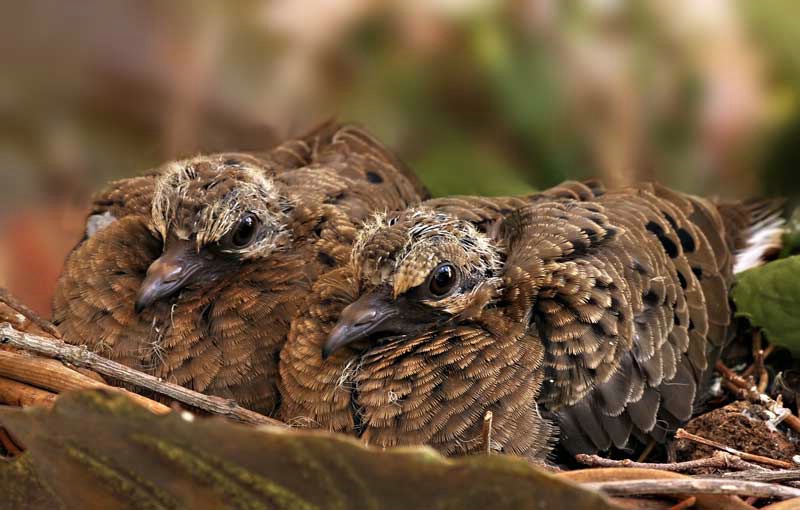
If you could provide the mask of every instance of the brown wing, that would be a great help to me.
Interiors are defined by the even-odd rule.
[[[293,215],[296,234],[313,241],[314,254],[312,263],[322,263],[322,269],[330,269],[348,261],[359,224],[375,213],[403,209],[419,202],[426,193],[414,176],[377,141],[361,129],[350,125],[331,125],[296,144],[305,150],[308,157],[306,166],[282,173],[275,178],[283,184],[296,206]]]
[[[502,236],[501,228],[506,219],[510,217],[513,212],[535,202],[554,199],[570,199],[578,201],[594,200],[603,194],[604,190],[600,184],[594,181],[579,182],[575,181],[567,181],[559,185],[542,192],[524,196],[489,197],[473,196],[458,196],[438,198],[426,201],[425,205],[453,216],[473,223],[483,232],[495,237]]]
[[[731,279],[731,255],[723,239],[725,232],[719,213],[711,203],[650,185],[602,195],[595,202],[581,203],[570,200],[538,203],[521,211],[511,223],[509,266],[524,267],[542,282],[532,321],[546,348],[545,377],[541,401],[559,417],[564,445],[574,453],[625,445],[631,433],[663,437],[665,430],[690,417],[697,388],[708,366],[709,353],[724,342],[730,315],[726,293]]]

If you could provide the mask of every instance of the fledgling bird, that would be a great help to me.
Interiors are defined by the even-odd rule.
[[[303,308],[307,294],[318,275],[347,261],[359,224],[376,211],[400,209],[418,202],[426,193],[413,175],[373,138],[355,126],[328,124],[306,137],[286,143],[261,156],[232,153],[198,157],[168,164],[143,176],[117,182],[94,200],[83,241],[70,254],[58,284],[54,304],[54,321],[67,342],[83,344],[109,358],[195,390],[234,399],[242,405],[263,413],[271,413],[278,403],[275,386],[279,348],[283,344],[292,318]]]
[[[647,183],[611,193],[573,183],[567,189],[533,197],[510,213],[507,204],[488,208],[489,199],[433,200],[399,213],[379,216],[362,230],[349,265],[333,271],[318,280],[308,313],[295,321],[281,356],[282,418],[291,423],[352,433],[377,446],[428,444],[447,454],[464,454],[482,449],[482,421],[487,411],[493,412],[492,449],[544,461],[558,432],[564,447],[573,454],[626,446],[631,436],[663,438],[668,430],[691,416],[694,401],[718,351],[726,343],[731,316],[728,300],[735,259],[753,261],[778,242],[782,226],[775,201],[723,205]]]

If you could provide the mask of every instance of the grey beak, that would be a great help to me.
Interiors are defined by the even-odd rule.
[[[390,301],[373,292],[363,296],[345,308],[341,313],[337,323],[331,332],[322,349],[322,358],[326,359],[337,350],[344,346],[365,338],[371,334],[385,330],[393,323],[398,314],[396,306]]]
[[[135,312],[140,313],[157,301],[173,294],[186,286],[204,265],[204,261],[198,256],[191,242],[180,240],[170,240],[167,244],[162,255],[151,264],[140,287],[135,304]]]

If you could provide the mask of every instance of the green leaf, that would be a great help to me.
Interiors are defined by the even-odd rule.
[[[65,509],[215,509],[219,508],[263,510],[364,509],[509,509],[534,508],[545,510],[588,508],[603,510],[617,508],[599,494],[560,479],[520,459],[496,455],[451,460],[442,457],[429,448],[404,448],[385,451],[367,448],[353,438],[321,432],[249,427],[215,418],[197,418],[177,413],[157,417],[120,395],[94,391],[63,395],[52,409],[0,409],[0,424],[27,448],[24,454],[11,462],[0,462],[1,502],[18,509],[48,508]]]
[[[748,318],[753,325],[762,328],[772,342],[783,346],[800,355],[800,256],[792,256],[747,271],[741,274],[733,291],[733,296],[737,309],[736,315]]]

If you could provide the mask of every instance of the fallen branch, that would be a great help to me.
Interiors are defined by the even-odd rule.
[[[652,480],[633,480],[590,483],[582,486],[590,489],[604,492],[610,496],[643,495],[696,495],[706,494],[755,496],[761,498],[775,498],[786,499],[800,497],[800,490],[775,484],[714,478],[687,478],[683,479],[667,480],[662,479]]]
[[[752,471],[759,467],[732,454],[724,452],[716,452],[714,456],[690,461],[669,463],[648,463],[638,462],[628,459],[617,460],[604,458],[596,455],[578,454],[574,458],[582,464],[592,467],[618,467],[651,469],[675,472],[684,472],[704,468],[735,469]]]
[[[17,331],[8,323],[0,325],[0,342],[21,349],[66,362],[81,367],[89,368],[103,375],[137,387],[144,388],[182,403],[210,413],[227,417],[242,422],[252,424],[286,426],[285,424],[239,406],[235,401],[215,396],[205,395],[172,383],[165,382],[153,376],[137,371],[119,363],[109,360],[89,351],[84,347],[72,346],[62,341]]]
[[[718,442],[695,435],[681,428],[676,431],[675,436],[676,439],[684,439],[718,449],[747,461],[755,462],[761,464],[769,465],[783,469],[791,469],[797,466],[789,462],[785,461],[748,453],[741,451]]]

